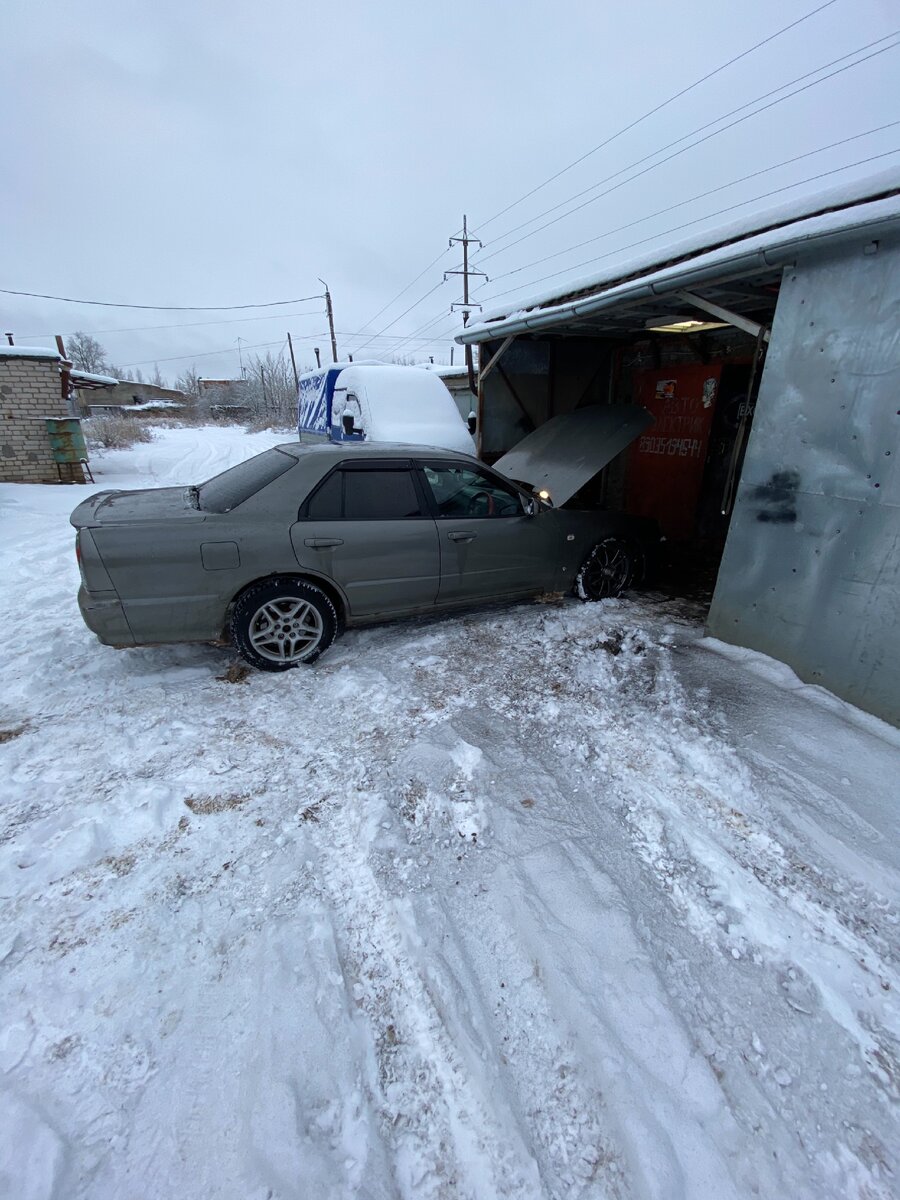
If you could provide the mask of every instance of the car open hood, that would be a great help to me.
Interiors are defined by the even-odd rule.
[[[202,519],[204,514],[198,511],[191,494],[191,489],[180,487],[97,492],[79,504],[70,517],[70,523],[77,528],[111,524],[150,522],[174,518],[193,519]]]
[[[494,469],[510,478],[538,490],[547,489],[554,506],[562,506],[655,420],[645,408],[631,405],[599,405],[578,410],[552,418],[522,440],[494,464]]]

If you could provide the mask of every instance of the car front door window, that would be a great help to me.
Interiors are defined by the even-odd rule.
[[[426,464],[423,469],[426,480],[434,499],[437,519],[454,519],[466,517],[481,519],[522,516],[523,508],[519,494],[485,473],[466,466]]]

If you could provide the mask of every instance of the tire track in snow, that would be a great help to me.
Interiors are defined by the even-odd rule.
[[[526,1200],[541,1194],[528,1151],[515,1137],[513,1121],[470,1070],[467,1061],[476,1058],[473,1047],[456,1044],[466,1038],[459,1026],[448,1027],[448,1012],[439,1008],[423,968],[413,918],[408,908],[379,883],[370,859],[374,820],[362,810],[379,811],[376,797],[362,793],[354,803],[335,807],[324,830],[326,837],[320,844],[322,880],[334,914],[334,934],[341,951],[347,989],[370,1025],[376,1071],[369,1083],[386,1132],[394,1146],[394,1173],[400,1193],[411,1200],[500,1200],[504,1197]]]

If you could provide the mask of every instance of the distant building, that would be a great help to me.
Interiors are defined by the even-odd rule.
[[[232,419],[247,415],[253,412],[247,379],[209,379],[201,378],[198,383],[200,401],[207,405],[212,416]]]
[[[124,380],[100,394],[95,401],[91,395],[80,397],[81,410],[88,410],[92,413],[107,411],[112,409],[135,413],[186,407],[192,403],[192,398],[180,391],[151,384]]]

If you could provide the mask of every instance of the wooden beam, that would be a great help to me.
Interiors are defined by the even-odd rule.
[[[498,364],[501,357],[512,343],[515,339],[515,335],[509,335],[501,344],[499,348],[487,363],[483,369],[480,369],[479,374],[481,379],[485,379],[493,369]]]
[[[769,338],[769,332],[768,328],[750,319],[709,301],[689,291],[681,291],[676,294],[678,298],[720,320],[746,332],[754,337],[762,337],[766,342]]]

